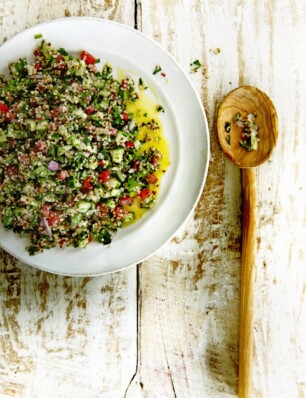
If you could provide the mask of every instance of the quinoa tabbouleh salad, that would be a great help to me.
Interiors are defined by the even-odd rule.
[[[138,219],[155,204],[161,178],[169,163],[167,143],[163,134],[158,112],[164,109],[145,94],[146,86],[141,78],[135,83],[129,75],[120,80],[114,77],[111,65],[106,64],[98,70],[99,60],[84,50],[76,58],[62,48],[56,49],[44,40],[34,52],[34,62],[30,63],[24,58],[9,65],[10,79],[0,76],[0,207],[3,226],[30,240],[27,252],[32,255],[55,246],[65,247],[70,246],[85,248],[92,240],[108,245],[118,228],[129,224]]]

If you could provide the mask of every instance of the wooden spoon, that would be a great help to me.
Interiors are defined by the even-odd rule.
[[[272,102],[267,95],[255,87],[249,86],[241,86],[228,94],[222,102],[218,113],[217,126],[219,141],[226,156],[242,170],[243,215],[242,226],[242,258],[241,281],[240,324],[239,349],[239,367],[238,394],[239,398],[250,398],[252,393],[252,371],[253,323],[253,292],[256,246],[256,177],[254,168],[260,165],[269,159],[276,145],[278,134],[278,124],[276,111]],[[259,129],[258,134],[259,140],[257,150],[248,151],[241,146],[239,142],[242,137],[242,129],[234,124],[233,119],[238,112],[244,117],[255,112],[257,116],[255,120]],[[231,123],[231,129],[229,133],[225,131],[225,122]]]

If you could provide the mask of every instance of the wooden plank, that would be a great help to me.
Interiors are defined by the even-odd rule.
[[[94,278],[75,278],[63,277],[40,272],[17,261],[1,250],[0,252],[0,396],[4,398],[12,397],[51,398],[57,397],[66,398],[102,397],[113,398],[122,397],[135,371],[136,362],[136,269],[132,268],[123,272],[107,276]],[[134,1],[62,1],[57,0],[38,2],[27,0],[19,0],[18,3],[0,0],[0,42],[12,36],[27,27],[43,21],[61,17],[82,15],[114,19],[134,26]]]
[[[305,118],[300,110],[305,108],[305,58],[301,43],[305,43],[305,4],[297,1],[208,2],[192,0],[138,1],[138,25],[144,33],[158,41],[175,56],[187,72],[192,61],[199,58],[206,70],[191,76],[196,88],[201,94],[211,131],[211,162],[205,190],[194,214],[168,246],[141,266],[139,276],[140,286],[139,309],[139,354],[138,371],[130,387],[128,396],[179,397],[236,397],[237,379],[238,319],[240,266],[240,172],[225,159],[217,142],[215,121],[216,111],[224,95],[233,88],[242,84],[256,85],[272,97],[280,116],[280,137],[277,151],[271,161],[257,171],[258,204],[257,208],[258,222],[257,277],[255,287],[255,330],[253,376],[254,397],[306,397],[306,349],[303,335],[305,328],[305,236]]]

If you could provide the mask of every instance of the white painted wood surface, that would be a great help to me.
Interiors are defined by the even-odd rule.
[[[28,26],[54,18],[79,15],[109,18],[137,27],[172,53],[189,74],[191,61],[198,59],[204,64],[202,70],[190,76],[203,101],[211,131],[211,160],[208,178],[201,200],[192,216],[169,244],[140,266],[117,274],[91,279],[67,278],[42,273],[16,261],[2,251],[0,261],[0,397],[53,398],[112,398],[237,397],[240,255],[240,172],[224,158],[217,140],[215,120],[218,107],[224,95],[233,88],[242,84],[256,85],[272,97],[279,116],[279,142],[272,159],[257,170],[258,216],[253,375],[253,396],[257,398],[306,398],[306,264],[305,260],[306,230],[305,176],[306,166],[306,54],[306,2],[298,0],[261,1],[157,0],[72,0],[18,1],[0,0],[0,43]],[[220,53],[214,54],[215,48],[222,48]]]

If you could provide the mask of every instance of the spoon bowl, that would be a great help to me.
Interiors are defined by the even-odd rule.
[[[248,86],[241,86],[227,94],[223,100],[218,112],[217,127],[220,144],[226,156],[240,168],[257,167],[269,159],[276,145],[278,135],[277,120],[277,114],[271,99],[263,92],[256,87]],[[240,145],[239,141],[241,138],[241,128],[235,125],[233,119],[237,113],[241,113],[243,118],[249,114],[253,114],[256,113],[256,123],[259,127],[258,138],[259,136],[258,150],[248,151]],[[228,134],[225,130],[225,122],[231,123],[231,129]]]

